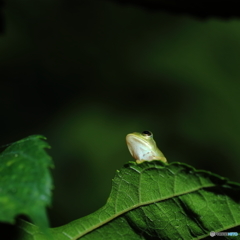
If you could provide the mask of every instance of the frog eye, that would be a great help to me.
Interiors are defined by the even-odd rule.
[[[153,136],[152,132],[145,130],[147,131],[143,131],[142,134],[143,136],[152,137]]]

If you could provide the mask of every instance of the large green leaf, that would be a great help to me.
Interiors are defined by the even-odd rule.
[[[60,240],[66,240],[87,239],[91,240],[104,239],[112,240],[123,239],[200,239],[207,237],[211,231],[230,231],[232,228],[240,226],[240,184],[231,182],[226,179],[211,173],[204,171],[198,171],[188,165],[179,163],[174,163],[167,165],[159,161],[153,161],[140,164],[132,162],[125,165],[121,170],[117,172],[113,182],[111,194],[105,206],[93,213],[87,216],[60,227],[56,228],[50,229],[53,239]],[[37,240],[50,239],[43,235],[37,227],[24,221],[21,226],[23,235],[21,239],[27,240],[31,239]]]
[[[23,139],[12,144],[0,154],[0,221],[10,223],[14,223],[16,216],[20,214],[27,215],[33,222],[39,226],[45,227],[48,226],[48,222],[45,210],[46,206],[50,204],[51,200],[52,179],[48,168],[53,166],[50,156],[45,152],[45,148],[49,148],[49,146],[46,142],[42,140],[45,137],[38,135],[34,135]]]

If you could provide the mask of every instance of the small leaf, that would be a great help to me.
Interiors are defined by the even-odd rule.
[[[42,136],[38,135],[34,135],[23,139],[12,144],[0,154],[0,221],[10,223],[14,223],[16,216],[20,214],[27,215],[33,222],[39,226],[44,227],[48,226],[48,221],[46,215],[45,207],[49,205],[51,201],[52,180],[50,175],[49,168],[53,166],[50,156],[46,153],[45,148],[49,148],[49,145],[41,139],[46,139]]]
[[[97,211],[85,217],[79,219],[57,228],[50,229],[51,234],[55,240],[74,240],[78,239],[91,240],[108,239],[112,240],[125,239],[137,240],[144,239],[202,239],[207,237],[211,231],[227,231],[232,228],[240,226],[240,184],[231,182],[224,178],[206,171],[197,171],[192,167],[185,164],[177,163],[165,164],[160,161],[153,161],[140,164],[131,162],[118,171],[114,179],[111,194],[105,205]],[[21,227],[25,233],[22,239],[26,240],[31,239],[40,240],[49,238],[41,233],[35,225],[24,222]]]

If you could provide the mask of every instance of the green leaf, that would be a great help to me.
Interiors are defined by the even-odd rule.
[[[50,156],[45,152],[45,148],[49,148],[49,146],[46,142],[42,140],[45,137],[38,135],[34,135],[23,139],[12,144],[0,154],[0,221],[10,223],[14,223],[16,216],[20,214],[27,215],[33,222],[39,226],[44,227],[48,226],[48,221],[45,208],[50,204],[51,200],[52,179],[48,168],[53,166]]]
[[[153,161],[140,164],[131,162],[124,166],[121,170],[117,172],[113,182],[111,194],[105,205],[97,211],[87,216],[60,227],[50,229],[51,234],[55,240],[72,240],[81,239],[88,240],[106,239],[110,240],[127,239],[135,240],[142,239],[202,239],[208,236],[211,231],[227,231],[235,227],[240,226],[240,184],[231,182],[224,178],[206,171],[197,171],[192,167],[185,164],[177,163],[172,163],[167,165],[159,161]],[[43,235],[37,227],[24,221],[21,226],[23,232],[22,239],[26,240],[33,239],[37,240],[50,239]]]

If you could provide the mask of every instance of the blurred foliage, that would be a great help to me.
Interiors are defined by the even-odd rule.
[[[1,207],[0,212],[0,221],[15,224],[15,217],[20,214],[26,214],[32,221],[32,222],[43,229],[48,228],[48,219],[45,208],[50,205],[52,193],[52,178],[48,169],[53,166],[53,164],[50,156],[46,153],[45,149],[50,147],[47,142],[43,141],[44,137],[39,135],[33,135],[16,142],[12,144],[0,154],[0,173],[1,177],[0,182],[0,203]]]
[[[106,201],[116,169],[121,167],[127,159],[132,160],[125,144],[125,134],[135,131],[152,130],[157,143],[169,162],[177,161],[187,163],[199,169],[205,169],[239,182],[240,153],[239,144],[240,129],[238,124],[240,119],[239,106],[240,99],[239,66],[240,56],[239,51],[240,33],[238,20],[227,21],[212,19],[202,21],[183,15],[174,15],[161,11],[151,11],[131,5],[124,5],[109,1],[57,1],[53,0],[23,1],[12,0],[5,6],[6,30],[0,37],[0,70],[1,144],[12,142],[32,134],[44,134],[52,147],[50,154],[53,158],[56,167],[53,172],[55,185],[52,208],[49,210],[51,225],[58,226],[90,213],[102,206]]]

